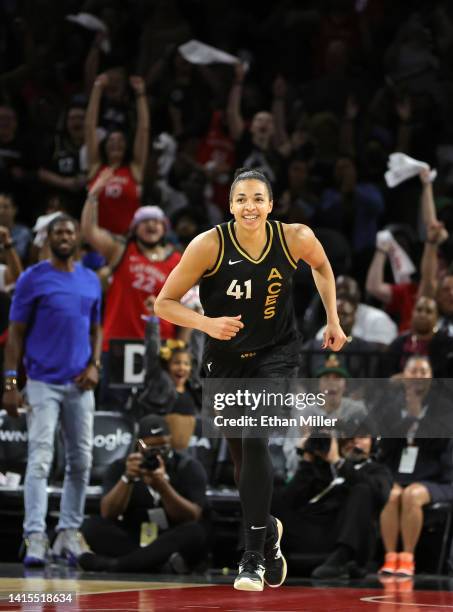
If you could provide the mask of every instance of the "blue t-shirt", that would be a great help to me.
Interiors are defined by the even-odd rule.
[[[76,262],[73,272],[58,271],[49,261],[43,261],[27,269],[18,279],[10,311],[10,320],[27,324],[25,343],[25,364],[28,378],[54,384],[65,384],[71,381],[85,369],[91,357],[90,329],[92,324],[100,323],[101,297],[100,283],[95,273]]]

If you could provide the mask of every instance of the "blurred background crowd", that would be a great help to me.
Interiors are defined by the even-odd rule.
[[[250,2],[246,0],[85,0],[6,0],[0,8],[0,342],[6,343],[10,300],[17,278],[27,267],[49,256],[46,227],[58,213],[67,213],[80,223],[79,260],[98,274],[104,291],[103,320],[104,338],[101,380],[96,397],[98,409],[128,412],[135,421],[150,413],[164,414],[176,452],[204,451],[196,421],[200,411],[199,367],[203,338],[164,322],[153,326],[153,301],[191,238],[229,218],[228,191],[236,167],[258,168],[270,178],[274,193],[273,219],[308,224],[323,243],[337,279],[338,311],[343,329],[352,339],[333,361],[321,350],[323,311],[308,268],[301,265],[295,274],[294,300],[301,338],[301,377],[321,377],[332,388],[330,412],[355,413],[354,400],[345,400],[344,379],[378,377],[449,378],[453,367],[453,133],[450,111],[453,101],[453,6],[445,0],[403,2],[384,0],[293,0]],[[409,478],[398,462],[401,447],[383,445],[381,461],[389,475],[381,476],[371,512],[381,522],[386,553],[396,555],[401,526],[404,551],[412,556],[423,524],[421,508],[431,502],[453,501],[453,467],[449,440],[420,450]],[[290,487],[283,498],[295,512],[324,489],[323,465],[341,464],[339,451],[288,445],[276,454],[280,485]],[[108,388],[110,339],[146,340],[148,358],[145,385],[136,393]],[[399,151],[428,164],[416,176],[390,189],[384,179],[389,155]],[[188,62],[180,47],[193,38],[236,56],[236,64]],[[205,454],[206,486],[233,485],[223,444]],[[415,401],[410,391],[402,395],[411,408],[398,408],[398,421],[413,415],[400,431],[403,442],[410,426],[426,417],[426,389]],[[323,553],[341,545],[329,567],[342,567],[356,555],[353,538],[336,533],[336,540],[326,544]],[[385,562],[411,573],[411,556]],[[196,290],[185,298],[192,308],[200,308]],[[310,546],[298,534],[293,539],[302,551]],[[378,450],[374,441],[364,448],[366,458]],[[410,519],[408,528],[400,525],[401,507]],[[420,485],[420,481],[445,485],[442,489]],[[334,508],[344,512],[346,493]],[[128,559],[120,567],[139,567]],[[438,170],[434,182],[428,168]],[[312,473],[296,477],[301,468]]]

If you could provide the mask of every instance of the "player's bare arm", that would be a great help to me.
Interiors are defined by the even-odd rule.
[[[160,317],[177,325],[198,329],[212,337],[221,340],[231,340],[243,326],[240,313],[233,317],[208,317],[183,306],[180,301],[187,291],[197,284],[204,273],[214,267],[220,247],[217,232],[214,228],[194,238],[185,251],[180,261],[169,276],[154,305],[154,312]]]
[[[336,307],[336,297],[335,280],[330,263],[321,244],[308,226],[301,224],[282,224],[289,250],[295,261],[302,260],[311,267],[313,278],[325,308],[327,319],[327,325],[324,334],[323,348],[329,348],[334,351],[340,351],[347,339],[340,325]]]

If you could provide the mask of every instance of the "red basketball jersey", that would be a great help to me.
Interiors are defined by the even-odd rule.
[[[106,186],[99,196],[98,215],[98,221],[99,225],[115,234],[126,234],[129,228],[130,223],[137,208],[141,205],[140,200],[140,186],[136,181],[129,166],[123,166],[116,169],[112,178]],[[102,166],[90,184],[93,184],[97,177],[107,166]]]
[[[150,296],[157,296],[161,290],[168,276],[181,258],[181,253],[174,251],[163,261],[153,262],[141,253],[134,240],[127,245],[124,255],[114,272],[111,285],[107,293],[104,318],[104,329],[103,350],[108,351],[110,338],[135,339],[143,339],[145,331],[145,322],[142,317],[150,315],[145,306],[145,300]],[[174,324],[161,319],[160,332],[163,339],[174,338],[176,330]]]

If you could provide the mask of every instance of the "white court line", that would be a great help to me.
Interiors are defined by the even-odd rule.
[[[291,610],[271,610],[267,609],[259,610],[247,608],[236,609],[229,609],[221,608],[226,612],[300,612],[300,608],[295,609]],[[193,608],[200,609],[220,609],[220,606],[215,606],[193,605],[184,605],[181,609]]]
[[[383,600],[393,596],[389,595],[386,596],[375,596],[360,598],[360,601],[371,603],[379,603],[403,606],[431,607],[442,608],[453,608],[453,605],[439,604],[434,604],[412,603],[400,601],[383,601]]]

